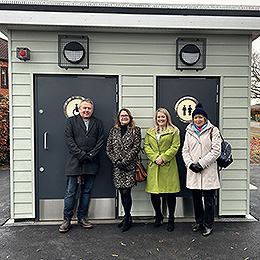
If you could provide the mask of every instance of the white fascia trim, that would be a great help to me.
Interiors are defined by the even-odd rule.
[[[97,13],[80,13],[48,12],[13,11],[0,10],[0,24],[4,24],[5,26],[12,25],[24,25],[57,26],[94,27],[99,27],[132,28],[177,29],[202,29],[209,30],[207,29],[218,30],[260,30],[260,17],[235,17],[213,16],[192,16],[170,15],[153,15],[131,14],[119,14]]]

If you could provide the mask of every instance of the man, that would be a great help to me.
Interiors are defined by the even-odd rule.
[[[85,228],[92,228],[93,226],[86,218],[88,210],[91,193],[95,177],[99,169],[99,164],[97,156],[101,149],[104,143],[104,129],[101,121],[93,116],[92,117],[94,106],[93,101],[89,98],[88,98],[81,101],[79,105],[79,115],[68,117],[65,129],[65,141],[69,150],[69,154],[66,166],[65,172],[67,176],[67,182],[66,193],[64,199],[64,220],[58,230],[62,233],[67,232],[71,226],[71,219],[73,215],[78,187],[80,186],[80,198],[77,212],[78,224]]]

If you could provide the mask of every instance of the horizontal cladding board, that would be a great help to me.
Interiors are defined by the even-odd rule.
[[[115,43],[130,43],[128,42],[137,43],[162,43],[175,42],[179,38],[206,38],[207,44],[210,45],[224,45],[239,46],[248,45],[250,40],[250,36],[240,35],[225,35],[221,37],[217,34],[207,35],[194,35],[190,34],[189,36],[185,35],[177,34],[166,34],[146,33],[122,33],[104,32],[100,33],[90,32],[76,32],[74,28],[73,32],[67,32],[35,31],[32,30],[28,31],[19,30],[21,31],[12,31],[12,42],[14,43],[21,42],[25,40],[31,42],[38,41],[38,38],[48,42],[58,41],[58,35],[87,36],[92,42]]]
[[[22,105],[31,106],[32,104],[32,100],[31,96],[26,96],[22,95],[24,96],[13,96],[13,107]]]
[[[135,118],[139,116],[140,117],[144,117],[144,114],[147,118],[149,115],[150,119],[152,116],[153,118],[154,110],[151,106],[151,108],[131,108],[131,111],[134,117]]]
[[[247,178],[247,172],[246,168],[245,170],[238,169],[240,170],[234,170],[230,168],[226,168],[228,169],[223,169],[220,174],[220,178],[224,181],[234,180],[239,179],[239,180],[243,179],[246,180]],[[235,159],[235,156],[234,157]]]
[[[247,97],[250,91],[248,87],[244,87],[246,88],[224,88],[224,90],[222,91],[224,91],[223,95],[226,97]]]
[[[246,216],[248,214],[246,209],[236,210],[238,209],[232,210],[226,209],[228,210],[221,210],[221,214],[219,215],[224,216]]]
[[[13,187],[14,192],[18,193],[19,192],[32,192],[33,188],[32,190],[32,186],[33,186],[31,181],[27,181],[29,182],[14,182]]]
[[[142,106],[146,106],[153,107],[154,98],[151,96],[149,97],[122,97],[122,102],[124,105],[125,106],[129,106],[129,107],[133,106],[137,106],[135,105],[142,107]]]
[[[154,90],[153,86],[146,86],[148,87],[140,86],[134,86],[130,87],[122,86],[122,96],[153,96],[154,92]]]
[[[19,193],[15,192],[14,195],[14,201],[17,202],[29,202],[33,200],[33,196],[31,192],[27,192]]]
[[[23,116],[30,117],[32,116],[32,108],[28,106],[26,107],[16,107],[14,106],[12,110],[13,112],[13,117]]]
[[[24,138],[29,139],[27,138],[32,138],[32,130],[30,129],[25,129],[22,128],[18,129],[13,129],[13,136],[14,140],[16,138]]]
[[[230,171],[232,169],[247,169],[247,161],[246,157],[245,159],[240,159],[236,158],[233,156],[234,161],[233,162],[229,167]]]
[[[234,109],[230,108],[232,109],[223,109],[223,117],[248,117],[249,113],[249,108],[238,108]],[[234,92],[238,91],[236,90],[238,89],[234,90]],[[246,93],[248,92],[246,91],[242,91]],[[237,133],[238,133],[240,129],[238,129]],[[241,133],[244,131],[239,132]],[[234,131],[233,129],[232,131]]]
[[[12,93],[14,95],[31,95],[31,87],[28,83],[28,85],[24,84],[23,85],[17,84],[13,84],[13,88]]]
[[[222,196],[222,200],[233,200],[231,199],[240,200],[245,200],[243,199],[247,198],[247,192],[246,190],[242,191],[241,190],[239,191],[228,191],[224,190],[226,191],[222,191],[221,196]]]
[[[27,149],[31,149],[32,147],[32,141],[31,139],[23,140],[19,140],[15,139],[13,142],[13,148],[16,149],[23,149],[21,150]]]
[[[14,181],[31,181],[32,179],[32,172],[30,171],[14,171],[13,173],[13,177]]]
[[[33,206],[32,203],[18,203],[14,202],[14,214],[16,217],[16,213],[18,215],[26,214],[24,215],[26,216],[32,215],[33,210]]]
[[[27,126],[31,127],[32,125],[32,119],[31,117],[19,118],[16,117],[16,119],[14,116],[13,121],[13,127],[22,127],[24,126],[29,127]]]
[[[14,159],[13,164],[14,171],[18,169],[21,169],[28,170],[32,169],[32,161],[30,160],[15,160]]]
[[[28,219],[33,218],[35,217],[33,213],[32,212],[28,213],[21,213],[15,212],[13,213],[14,219]]]
[[[22,72],[20,73],[13,73],[12,76],[12,84],[16,84],[14,85],[20,84],[18,85],[23,84],[31,84],[31,75],[29,73],[31,72]],[[12,68],[13,70],[13,72],[17,71],[21,72],[18,70],[14,70],[16,69]],[[24,65],[26,65],[25,63]]]
[[[132,197],[134,201],[138,201],[142,200],[144,201],[148,200],[148,201],[150,200],[150,196],[149,194],[144,192],[145,191],[135,191],[134,193],[133,191],[133,195]]]
[[[246,117],[244,118],[239,118],[239,120],[236,118],[224,118],[222,122],[223,126],[223,128],[234,128],[247,127],[248,125],[248,118]]]
[[[241,210],[241,212],[245,211],[247,207],[247,201],[245,200],[238,201],[232,200],[228,200],[226,201],[222,201],[222,211],[231,211],[235,210],[237,211]]]
[[[151,204],[150,200],[135,200],[133,204],[133,210],[135,211],[139,211],[146,212],[146,211],[150,212],[150,211],[154,212]]]
[[[152,85],[153,87],[154,81],[154,77],[152,76],[145,76],[127,75],[123,75],[121,84],[124,86],[125,85],[130,85],[132,86],[133,82],[136,85],[144,85],[142,84],[148,85]]]
[[[156,44],[146,43],[142,44],[138,43],[128,43],[124,44],[114,43],[93,43],[92,46],[90,41],[89,53],[92,58],[99,55],[115,56],[134,55],[157,57],[156,56],[165,58],[169,55],[176,57],[176,45],[171,43],[167,44]],[[241,64],[244,62],[248,63],[250,58],[250,54],[245,46],[240,46],[236,47],[223,45],[224,46],[207,46],[207,63],[212,64],[215,60],[217,64],[229,64],[232,65]],[[26,42],[26,46],[30,49],[31,53],[31,61],[51,62],[58,59],[58,42],[40,42],[32,42],[30,43]],[[18,61],[16,54],[16,48],[25,44],[22,42],[13,46],[11,61],[13,62]]]
[[[41,31],[37,30],[33,31],[13,30],[12,33],[12,42],[21,41],[25,39],[29,41],[34,41],[41,38],[45,39],[45,41],[53,41],[53,39],[57,39],[59,35],[72,35],[87,36],[91,39],[95,39],[96,41],[111,42],[128,42],[132,40],[140,42],[148,42],[155,41],[155,37],[157,36],[156,42],[175,41],[178,37],[189,38],[198,38],[198,34],[194,35],[190,34],[189,36],[185,35],[177,34],[160,34],[158,39],[158,34],[152,33],[128,33],[98,32],[77,32],[74,27],[73,31],[66,31],[68,32],[60,31]],[[240,35],[228,35],[228,34],[221,38],[217,33],[216,35],[212,34],[213,35],[200,35],[199,38],[206,38],[208,44],[212,44],[223,45],[221,44],[243,45],[248,44],[250,40],[250,36]]]
[[[14,150],[13,153],[13,158],[14,162],[16,160],[31,160],[32,155],[32,151],[30,150]]]
[[[70,69],[66,71],[66,74],[82,74],[86,75],[87,73],[92,74],[109,74],[107,75],[114,74],[112,75],[119,74],[133,74],[140,75],[138,74],[147,75],[167,75],[180,76],[179,71],[177,71],[175,66],[157,66],[156,61],[154,63],[148,66],[135,64],[130,65],[124,64],[119,64],[115,65],[107,64],[90,63],[89,69],[83,70],[81,68],[77,69]],[[208,66],[205,70],[197,72],[193,70],[191,71],[182,71],[181,76],[189,76],[193,75],[200,76],[215,76],[224,75],[222,76],[231,75],[241,75],[248,76],[248,68],[245,64],[245,66],[237,67],[215,66]],[[59,68],[58,63],[52,64],[47,64],[25,63],[20,62],[12,64],[14,71],[19,71],[22,73],[26,73],[30,72],[37,73],[65,73],[65,69]]]
[[[162,46],[158,46],[158,50],[151,50],[150,54],[147,51],[147,45],[143,48],[146,50],[145,54],[143,50],[136,51],[135,53],[124,52],[114,53],[110,52],[106,49],[107,52],[95,53],[90,52],[89,59],[90,63],[101,64],[142,64],[147,65],[156,63],[157,65],[172,66],[176,64],[176,54],[172,52],[164,53],[160,50],[165,48]],[[228,66],[232,67],[243,66],[244,64],[248,64],[249,57],[245,55],[243,56],[237,54],[233,56],[229,55],[218,55],[207,54],[206,66]],[[34,51],[36,52],[31,52],[31,57],[29,63],[38,63],[53,64],[58,62],[58,52],[46,52],[42,53]],[[13,56],[12,63],[24,63],[23,61],[19,61],[16,57]]]
[[[137,125],[141,127],[144,126],[151,127],[153,124],[154,123],[153,119],[141,119],[135,118],[135,121]]]
[[[247,180],[225,180],[224,182],[223,180],[221,186],[222,190],[236,190],[237,188],[238,192],[240,190],[247,190],[248,186],[247,188]]]
[[[240,77],[240,75],[237,76],[239,77],[228,77],[230,76],[223,77],[223,83],[224,87],[230,87],[234,86],[232,87],[241,86],[248,86],[249,84],[249,76],[245,77]]]

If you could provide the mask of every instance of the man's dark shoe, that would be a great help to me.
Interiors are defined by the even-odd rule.
[[[80,220],[79,219],[77,224],[81,226],[86,229],[91,229],[93,226],[91,223],[84,218]]]
[[[192,227],[192,231],[195,232],[203,230],[204,228],[203,224],[196,224]]]
[[[63,233],[67,232],[70,228],[71,227],[71,223],[70,220],[66,219],[65,218],[59,228],[59,232]]]
[[[213,232],[213,228],[204,227],[204,230],[202,234],[204,236],[208,236]]]

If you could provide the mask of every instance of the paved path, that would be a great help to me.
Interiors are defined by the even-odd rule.
[[[9,174],[9,170],[0,170],[0,226],[2,226],[10,217],[10,187]]]
[[[58,260],[62,259],[69,260],[101,260],[120,259],[135,260],[140,259],[147,260],[169,260],[189,260],[193,259],[208,260],[259,260],[260,248],[259,244],[260,236],[260,226],[258,221],[252,222],[217,222],[212,235],[205,238],[199,233],[192,233],[191,228],[193,223],[181,222],[176,222],[174,232],[167,232],[165,224],[157,229],[152,228],[152,224],[148,223],[134,223],[128,232],[123,233],[117,228],[117,224],[101,224],[97,225],[91,230],[85,230],[79,226],[73,225],[72,229],[66,234],[60,234],[58,231],[58,225],[28,225],[12,226],[4,225],[0,227],[0,259],[19,260]],[[260,217],[260,165],[251,165],[251,183],[258,188],[251,191],[251,212],[258,220]],[[10,198],[2,191],[10,189],[5,187],[8,181],[7,173],[0,172],[0,180],[1,202],[0,207],[9,207],[8,201],[2,201]],[[1,210],[1,218],[6,217],[6,211]]]

